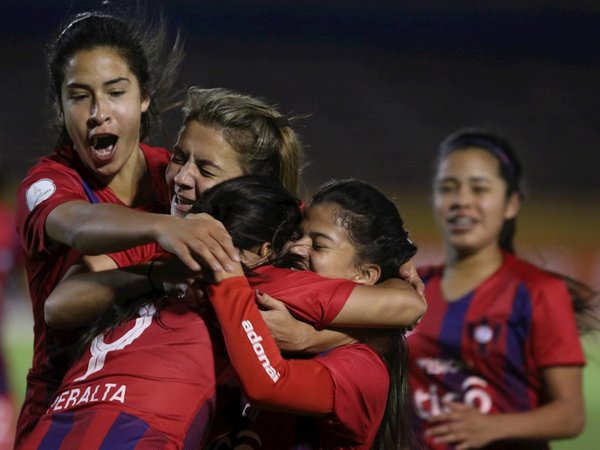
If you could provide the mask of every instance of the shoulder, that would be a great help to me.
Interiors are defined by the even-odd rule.
[[[529,262],[514,255],[509,254],[505,254],[503,266],[508,273],[517,278],[530,289],[548,289],[565,288],[565,283],[560,277]]]
[[[55,149],[51,154],[41,157],[28,171],[24,181],[41,173],[63,173],[76,174],[77,172],[72,163],[74,162],[75,158],[73,149],[69,146],[61,148]]]

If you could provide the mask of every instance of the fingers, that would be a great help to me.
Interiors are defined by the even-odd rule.
[[[206,214],[195,214],[189,215],[185,218],[192,227],[193,239],[191,245],[191,251],[214,271],[226,270],[228,272],[232,272],[240,260],[238,251],[233,245],[231,237],[224,227],[222,223]]]
[[[473,410],[473,407],[465,404],[461,402],[453,401],[449,401],[451,402],[444,402],[444,406],[448,408],[452,411],[457,411],[455,412],[464,411],[469,411]]]
[[[431,437],[435,443],[453,443],[455,444],[460,443],[460,445],[465,445],[464,438],[460,432],[461,431],[456,430],[452,423],[448,423],[431,428],[426,431],[426,436]]]
[[[189,269],[195,272],[201,271],[201,267],[199,263],[193,258],[189,252],[175,252],[177,251],[173,252]]]
[[[187,215],[185,219],[175,219],[162,229],[158,239],[159,244],[166,250],[178,256],[184,264],[194,271],[199,271],[202,264],[215,272],[223,271],[232,272],[237,268],[237,264],[240,260],[238,251],[233,245],[231,237],[220,222],[206,214]]]
[[[284,304],[280,301],[261,291],[257,289],[256,292],[256,297],[258,304],[262,307],[267,310],[280,310],[284,309],[287,310]]]
[[[425,286],[419,276],[415,265],[410,261],[408,261],[401,266],[399,270],[399,276],[406,281],[409,282],[421,297],[425,298]]]
[[[215,236],[207,234],[195,237],[197,239],[188,245],[195,259],[202,263],[216,272],[224,270],[228,272],[232,272],[236,264],[239,260],[239,256],[232,245],[231,239],[228,234],[220,236]],[[227,252],[229,246],[236,252],[237,260],[231,258]]]

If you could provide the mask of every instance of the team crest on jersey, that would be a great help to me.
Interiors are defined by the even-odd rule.
[[[31,211],[38,205],[49,198],[55,193],[56,189],[56,185],[52,180],[44,178],[39,180],[34,183],[27,189],[26,194],[26,200],[29,211]]]
[[[493,344],[499,337],[501,328],[500,324],[490,322],[485,316],[481,321],[474,323],[468,323],[467,328],[469,337],[477,343],[481,352],[485,354],[488,346]]]
[[[473,336],[476,341],[480,344],[487,344],[492,340],[493,336],[493,330],[489,325],[485,324],[481,324],[476,326],[473,332]]]

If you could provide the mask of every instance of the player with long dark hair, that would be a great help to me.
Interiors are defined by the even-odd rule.
[[[575,436],[582,431],[584,420],[582,389],[582,371],[585,361],[578,333],[578,319],[588,329],[598,328],[598,317],[593,310],[594,292],[583,285],[546,271],[517,257],[513,247],[516,219],[522,200],[522,167],[512,146],[500,136],[482,129],[462,129],[448,136],[440,145],[433,184],[433,201],[436,220],[443,236],[446,258],[444,265],[422,269],[429,306],[428,313],[408,339],[410,351],[410,382],[418,419],[418,428],[428,448],[439,449],[547,449],[549,440]]]

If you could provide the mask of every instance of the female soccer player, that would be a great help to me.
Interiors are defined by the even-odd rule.
[[[402,397],[406,353],[394,340],[404,336],[396,332],[388,335],[383,360],[370,346],[360,343],[344,345],[310,359],[284,359],[270,334],[255,302],[252,278],[245,279],[240,265],[235,273],[214,273],[216,283],[209,286],[208,295],[219,319],[230,359],[251,405],[243,405],[241,424],[236,431],[215,442],[211,448],[220,448],[226,441],[231,443],[229,448],[244,444],[248,448],[347,448],[366,449],[403,448],[408,442],[406,420],[400,417],[407,414]],[[303,236],[295,245],[304,246],[303,265],[323,275],[350,280],[360,284],[373,285],[397,275],[400,267],[414,255],[416,249],[410,240],[395,206],[376,189],[355,179],[326,183],[309,202],[302,225]],[[292,414],[314,415],[317,419],[301,418]],[[256,410],[256,407],[275,409],[277,413]]]
[[[144,224],[128,222],[134,209],[151,212],[166,212],[169,200],[163,177],[169,154],[165,149],[151,147],[139,142],[150,130],[152,119],[157,117],[161,93],[168,87],[180,57],[178,44],[166,51],[165,28],[145,28],[134,20],[123,21],[105,14],[85,13],[71,20],[60,31],[49,50],[50,81],[61,128],[56,150],[33,166],[19,187],[18,197],[17,224],[24,253],[34,316],[34,351],[33,364],[28,376],[27,394],[18,423],[17,445],[48,407],[48,402],[68,366],[65,349],[79,338],[77,334],[59,333],[47,329],[43,317],[44,303],[48,295],[81,253],[98,254],[121,249],[155,239]],[[162,219],[156,231],[164,227],[163,243],[167,241],[175,228],[185,231],[172,217],[147,214]],[[98,260],[109,261],[115,267],[122,262],[118,253]]]
[[[183,297],[156,293],[122,308],[120,312],[136,312],[125,316],[127,320],[95,337],[82,357],[77,360],[66,376],[47,414],[42,418],[23,448],[47,448],[51,446],[98,448],[122,448],[125,444],[148,448],[197,448],[205,439],[215,412],[215,385],[232,379],[223,358],[225,353],[211,324],[210,314],[190,287]],[[241,254],[242,260],[255,270],[255,286],[289,301],[299,316],[308,319],[327,309],[327,304],[340,302],[357,288],[351,281],[322,279],[312,272],[298,272],[264,265],[274,261],[294,234],[301,218],[298,202],[272,179],[246,176],[224,182],[209,190],[199,207],[212,214],[226,226]],[[376,368],[385,370],[383,363],[377,358]],[[422,313],[422,309],[408,321],[415,321]],[[327,326],[329,317],[322,317],[322,323]]]
[[[436,219],[444,240],[446,259],[445,265],[423,269],[429,312],[408,339],[410,351],[410,383],[420,431],[428,447],[434,449],[548,449],[547,440],[576,436],[582,430],[584,419],[582,392],[582,368],[585,362],[578,334],[572,299],[562,279],[530,264],[514,255],[513,242],[516,218],[522,201],[521,182],[521,165],[511,146],[503,139],[484,130],[466,129],[451,134],[440,144],[433,186],[433,200]]]

